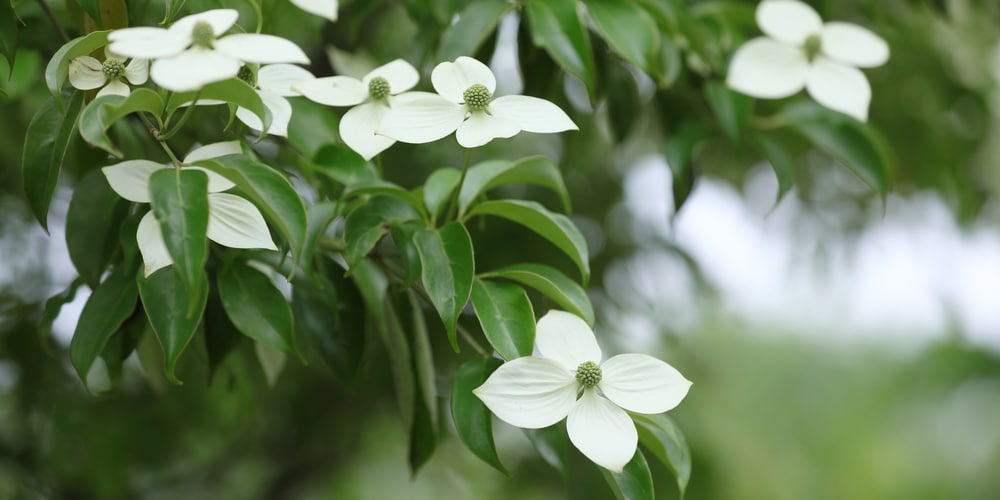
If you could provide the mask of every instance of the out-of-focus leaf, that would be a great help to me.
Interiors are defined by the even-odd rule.
[[[127,97],[115,95],[108,95],[96,98],[85,107],[80,115],[80,134],[87,142],[104,150],[121,159],[123,155],[120,149],[112,143],[106,131],[118,120],[129,114],[145,112],[157,116],[163,111],[163,102],[159,94],[149,89],[141,88],[135,90]]]
[[[458,170],[443,168],[434,171],[428,178],[425,184],[423,194],[424,202],[426,210],[430,217],[431,221],[435,221],[438,216],[448,205],[457,186],[461,175]]]
[[[339,202],[327,201],[311,204],[307,210],[307,228],[306,241],[303,251],[302,262],[310,274],[313,270],[312,261],[319,238],[323,236],[334,219],[338,216],[341,205]]]
[[[451,222],[436,230],[427,229],[417,232],[414,236],[414,242],[419,253],[422,268],[421,277],[423,284],[445,327],[450,342],[455,352],[459,351],[456,330],[458,318],[470,297],[474,273],[474,259],[471,239],[463,224],[456,222]]]
[[[683,434],[670,417],[664,414],[647,415],[643,414],[632,414],[638,433],[640,443],[662,463],[673,472],[681,497],[684,496],[690,477],[692,464],[690,450]]]
[[[270,126],[272,119],[271,114],[262,101],[260,95],[244,81],[237,79],[231,79],[209,84],[196,91],[173,93],[168,100],[166,109],[169,114],[174,114],[180,106],[202,99],[222,101],[245,108],[255,114],[263,125],[263,130],[267,130]],[[265,135],[265,132],[261,132],[261,136]]]
[[[61,292],[49,298],[46,302],[39,323],[37,334],[40,342],[48,352],[51,348],[51,341],[50,336],[55,319],[59,316],[63,306],[70,303],[74,300],[79,289],[85,282],[82,277],[77,277]]]
[[[16,61],[16,55],[18,43],[19,27],[18,19],[13,8],[12,0],[0,0],[0,54],[7,60],[9,67],[13,68]]]
[[[647,462],[641,451],[637,449],[633,458],[624,468],[622,472],[616,473],[607,470],[602,467],[598,467],[618,500],[655,500],[652,476]]]
[[[346,251],[345,256],[351,268],[374,248],[380,239],[390,232],[391,226],[395,223],[419,218],[417,212],[405,201],[395,196],[387,195],[377,195],[371,197],[366,203],[356,208],[346,217],[344,228]]]
[[[202,171],[195,169],[161,169],[152,173],[149,179],[149,189],[152,212],[159,224],[164,243],[187,290],[191,292],[188,312],[194,311],[200,299],[195,291],[201,289],[205,276],[205,265],[208,255],[207,229],[208,225],[208,176]]]
[[[539,429],[524,429],[525,433],[533,445],[545,461],[558,471],[564,479],[568,477],[568,460],[569,462],[568,449],[569,443],[566,431],[565,422],[561,422],[548,427]]]
[[[441,39],[438,59],[444,61],[451,61],[460,56],[473,56],[483,42],[496,28],[497,24],[503,15],[513,9],[515,5],[504,0],[480,0],[467,5],[458,16],[457,20],[446,29]]]
[[[90,17],[97,23],[101,23],[100,0],[76,0],[79,4]]]
[[[83,100],[83,92],[75,92],[67,108],[65,116],[61,113],[52,99],[47,100],[33,117],[27,128],[22,157],[22,177],[26,196],[33,213],[42,226],[47,231],[47,217],[49,208],[72,135],[76,128]]]
[[[107,45],[109,31],[95,31],[86,35],[67,42],[53,55],[46,67],[45,74],[46,85],[54,98],[58,107],[62,108],[61,95],[62,87],[68,77],[69,65],[72,59],[81,56],[87,55],[96,50]]]
[[[451,413],[459,437],[469,450],[486,463],[508,476],[510,474],[500,461],[496,449],[492,429],[492,414],[472,391],[484,383],[487,378],[502,364],[501,360],[490,357],[472,359],[462,364],[455,372],[452,384],[451,403]]]
[[[133,271],[120,265],[94,291],[88,299],[80,315],[70,346],[70,359],[80,378],[86,384],[88,372],[110,338],[133,313],[138,295]]]
[[[524,7],[530,26],[533,41],[536,45],[545,49],[565,70],[579,78],[587,87],[592,95],[596,86],[595,68],[592,50],[587,32],[578,12],[576,0],[547,0],[527,2]]]
[[[103,28],[112,29],[120,29],[128,26],[128,12],[126,0],[99,0],[99,18],[94,18],[101,23]],[[93,2],[93,0],[81,0],[84,2]]]
[[[209,378],[213,376],[216,370],[245,337],[230,320],[220,298],[216,280],[210,280],[210,291],[204,315],[205,348],[208,360]]]
[[[301,98],[288,99],[292,107],[292,115],[288,128],[288,140],[290,144],[303,154],[307,158],[316,159],[322,149],[328,146],[350,151],[347,147],[341,144],[335,144],[336,136],[329,131],[337,131],[339,127],[337,116],[329,107]],[[365,160],[355,153],[356,157]]]
[[[520,286],[510,283],[475,280],[472,291],[471,300],[485,336],[493,347],[505,360],[532,355],[535,333],[535,319],[531,304],[526,293]]]
[[[413,221],[409,221],[392,225],[391,234],[393,239],[399,252],[405,268],[405,275],[401,284],[401,288],[405,289],[410,287],[420,276],[422,267],[421,266],[420,257],[413,239],[414,234],[424,228],[423,224]]]
[[[378,179],[375,172],[363,158],[355,152],[342,144],[332,144],[323,146],[319,149],[313,158],[312,163],[317,167],[317,171],[339,183],[348,186],[360,183],[372,182]]]
[[[795,180],[796,162],[792,155],[783,145],[779,140],[766,133],[759,132],[754,134],[753,138],[760,147],[765,157],[772,167],[778,181],[779,190],[777,196],[776,203],[781,201],[784,196],[794,185]]]
[[[485,192],[496,187],[509,184],[520,183],[538,185],[549,189],[558,195],[563,205],[564,211],[569,212],[571,208],[569,195],[557,166],[548,158],[541,156],[531,156],[517,161],[501,160],[492,160],[477,164],[469,168],[461,189],[459,199],[460,206],[459,215],[464,215],[472,203]]]
[[[226,312],[232,322],[240,332],[260,342],[279,350],[295,353],[293,317],[290,306],[282,293],[265,274],[242,263],[234,263],[224,267],[218,276],[217,281],[220,298]]]
[[[705,93],[709,104],[718,119],[727,138],[735,143],[740,142],[747,117],[750,113],[752,101],[749,96],[731,90],[722,83],[713,81],[705,84]]]
[[[119,232],[130,205],[114,192],[99,169],[94,169],[84,175],[75,186],[66,217],[66,243],[70,258],[78,272],[91,288],[96,288],[114,253],[118,246]]]
[[[607,109],[615,139],[620,143],[624,141],[638,122],[637,118],[640,114],[642,104],[636,80],[626,64],[606,54],[603,74],[606,81],[605,85],[609,90],[606,95]]]
[[[481,278],[490,278],[497,277],[512,280],[534,289],[547,296],[567,311],[583,318],[589,325],[593,326],[595,318],[592,304],[584,289],[574,281],[554,268],[540,264],[528,263],[521,263],[482,274]]]
[[[208,295],[208,279],[201,280],[201,288],[190,291],[196,296],[195,302],[197,306],[192,313],[187,306],[191,301],[180,276],[173,265],[157,271],[147,278],[139,275],[138,284],[140,297],[150,323],[163,351],[167,378],[173,383],[182,384],[176,376],[176,365],[181,355],[194,335],[203,315]]]
[[[272,348],[270,345],[262,342],[255,342],[255,353],[269,386],[273,387],[276,383],[286,364],[287,357],[284,351]]]
[[[678,213],[693,189],[695,178],[694,157],[697,146],[708,136],[703,129],[693,126],[685,126],[677,133],[668,138],[665,145],[664,153],[672,173],[672,188],[674,201],[675,215]]]
[[[410,440],[409,459],[411,475],[415,475],[432,455],[436,447],[438,421],[437,392],[433,356],[425,316],[414,291],[410,290],[395,295],[394,305],[400,320],[404,335],[408,334],[412,348],[414,372],[412,379],[415,387],[414,418],[410,432]]]
[[[649,75],[655,75],[658,63],[657,58],[660,47],[660,36],[655,21],[647,12],[631,2],[624,0],[585,0],[588,12],[599,34],[617,54]]]

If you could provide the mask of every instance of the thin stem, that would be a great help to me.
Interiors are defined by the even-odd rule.
[[[158,129],[148,120],[144,114],[140,113],[137,114],[151,135],[160,145],[174,164],[176,169],[181,167],[181,162],[173,152],[165,140],[160,134]]]
[[[190,117],[193,113],[199,96],[196,94],[193,101],[186,108],[180,119],[178,121],[171,129],[166,132],[161,134],[160,137],[163,140],[170,138],[177,133]],[[170,116],[168,116],[167,121],[164,125],[169,125]]]
[[[479,354],[485,357],[489,357],[491,353],[482,347],[479,343],[467,329],[460,324],[456,324],[457,329],[458,331],[466,341]]]
[[[459,207],[459,200],[462,189],[471,161],[472,149],[467,149],[463,166],[459,180],[453,197],[450,203],[448,211],[446,212],[448,215],[446,220],[453,220],[457,215],[457,211]]]
[[[256,33],[259,34],[262,30],[262,26],[263,20],[262,11],[260,3],[256,0],[252,0],[248,3],[250,3],[255,13],[257,20],[257,24]]]
[[[70,39],[64,28],[56,17],[54,13],[48,5],[45,0],[38,0],[38,2],[41,7],[56,29],[60,36],[64,42],[68,42]]]

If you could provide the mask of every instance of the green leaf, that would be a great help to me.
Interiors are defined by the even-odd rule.
[[[433,223],[441,212],[445,209],[452,198],[453,193],[458,184],[461,174],[458,170],[447,168],[443,168],[434,171],[428,178],[424,186],[423,196],[426,209]]]
[[[502,364],[501,360],[490,357],[469,360],[458,367],[453,377],[451,399],[451,411],[457,434],[468,449],[479,458],[502,473],[508,475],[510,474],[498,458],[492,430],[492,414],[472,391],[484,383],[487,378]]]
[[[569,459],[568,450],[569,442],[564,421],[542,429],[523,429],[526,435],[544,460],[559,472],[564,479],[568,478],[568,465]]]
[[[394,242],[401,255],[401,259],[405,268],[405,275],[400,286],[403,289],[409,288],[420,276],[422,270],[419,254],[413,240],[413,235],[418,231],[425,227],[418,222],[408,221],[400,223],[392,224],[391,233]]]
[[[535,333],[535,319],[531,304],[526,293],[520,286],[508,283],[484,281],[476,279],[474,283],[471,298],[478,319],[486,337],[495,350],[507,361],[518,357],[532,355]]]
[[[424,209],[424,205],[420,198],[404,188],[391,182],[376,180],[371,182],[356,183],[349,186],[345,189],[344,194],[345,198],[353,197],[363,195],[373,195],[382,194],[395,197],[405,202],[413,208],[417,213],[426,218],[426,214]]]
[[[63,306],[72,302],[75,298],[79,289],[85,282],[81,277],[78,277],[69,284],[65,290],[49,298],[45,303],[44,307],[37,330],[37,335],[39,340],[46,352],[52,352],[51,337],[50,339],[53,324],[55,320],[59,315]]]
[[[100,0],[76,0],[79,4],[93,20],[97,23],[101,23],[101,15],[99,6]]]
[[[245,196],[257,206],[268,221],[288,243],[298,266],[302,266],[302,258],[306,240],[307,220],[305,207],[301,198],[285,176],[269,166],[242,155],[228,155],[222,157],[199,161],[195,164],[218,173],[233,182]]]
[[[645,415],[641,414],[632,414],[637,429],[640,443],[674,474],[681,497],[684,496],[690,477],[692,467],[690,450],[683,434],[670,417],[664,414]]]
[[[459,214],[463,215],[474,201],[487,191],[496,187],[509,184],[520,183],[532,184],[548,188],[558,195],[563,205],[564,211],[569,212],[571,208],[569,195],[557,166],[548,158],[541,156],[531,156],[514,162],[506,160],[493,160],[481,163],[469,168],[459,196],[460,206]]]
[[[621,473],[614,473],[602,467],[598,467],[618,500],[655,500],[652,476],[647,462],[641,451],[637,449],[633,459],[626,465]]]
[[[108,44],[108,35],[111,31],[95,31],[66,43],[53,55],[45,69],[45,79],[47,87],[60,108],[62,107],[61,96],[62,87],[68,77],[69,64],[73,58],[87,55]]]
[[[794,186],[796,167],[796,162],[791,153],[783,146],[781,142],[767,134],[758,132],[754,134],[753,138],[760,147],[765,157],[771,166],[777,178],[779,187],[777,196],[776,203],[780,201],[789,190]]]
[[[471,239],[465,227],[460,222],[451,222],[436,230],[427,229],[417,232],[414,236],[414,241],[421,260],[421,278],[428,295],[444,323],[449,340],[455,352],[459,351],[456,330],[458,318],[470,297],[474,273],[474,257]]]
[[[163,102],[159,94],[149,89],[141,88],[133,91],[127,98],[116,95],[108,95],[96,98],[85,107],[80,116],[80,134],[87,142],[108,152],[120,159],[124,156],[120,149],[112,143],[106,132],[116,121],[131,113],[147,112],[157,118],[163,109]]]
[[[332,147],[347,151],[351,150],[342,144],[333,145],[336,141],[336,135],[330,132],[338,130],[339,121],[336,114],[331,111],[330,107],[313,102],[306,99],[289,99],[292,109],[292,114],[288,129],[288,142],[306,158],[315,158],[319,156],[319,152],[327,147]],[[363,158],[355,153],[353,154],[364,163]]]
[[[632,3],[624,0],[585,0],[588,12],[596,30],[608,44],[614,52],[649,75],[655,75],[658,64],[657,58],[660,48],[660,35],[655,20],[644,10]]]
[[[22,157],[22,177],[26,196],[33,213],[42,226],[47,231],[47,215],[69,144],[77,125],[83,100],[83,92],[75,92],[64,115],[60,113],[52,99],[47,100],[33,117],[26,131]]]
[[[193,292],[201,288],[205,277],[205,266],[208,255],[207,229],[208,225],[208,176],[202,171],[194,169],[161,169],[152,173],[149,179],[149,189],[152,212],[158,222],[164,243],[186,288],[192,292],[189,313],[198,306],[198,295]]]
[[[0,54],[7,60],[9,67],[13,68],[15,63],[19,34],[19,21],[13,7],[12,0],[0,0]]]
[[[716,81],[712,81],[705,84],[705,93],[709,104],[718,119],[727,138],[734,143],[740,142],[745,124],[751,110],[752,100],[749,96],[731,90],[722,83]]]
[[[341,144],[322,146],[311,160],[318,172],[341,184],[348,186],[358,183],[372,182],[378,179],[376,173],[364,158],[346,146]]]
[[[339,211],[341,206],[341,202],[323,201],[309,206],[307,210],[307,223],[306,240],[301,261],[306,268],[308,272],[313,273],[312,261],[319,238],[323,236],[334,219],[339,215]]]
[[[96,288],[88,299],[80,315],[70,346],[70,359],[80,378],[86,385],[87,375],[93,363],[100,354],[111,337],[132,314],[136,307],[137,293],[134,272],[120,265]]]
[[[166,376],[172,383],[181,384],[175,373],[176,365],[181,355],[194,335],[204,313],[208,295],[208,279],[201,280],[201,289],[192,290],[195,299],[191,300],[180,276],[174,266],[168,266],[145,278],[140,274],[138,278],[138,288],[147,316],[164,354]],[[198,306],[190,313],[187,305],[194,301]]]
[[[592,50],[587,32],[578,12],[576,0],[546,0],[527,2],[524,7],[530,25],[533,42],[538,46],[543,47],[560,66],[580,79],[592,93],[596,87],[595,67]]]
[[[419,218],[417,212],[405,201],[395,196],[387,195],[377,195],[371,197],[366,203],[353,210],[345,219],[344,230],[346,249],[345,256],[351,268],[361,259],[371,251],[382,237],[389,233],[391,225],[395,223]]]
[[[444,61],[451,61],[460,56],[473,56],[487,37],[496,29],[497,24],[504,14],[513,9],[515,5],[504,0],[481,0],[467,5],[458,16],[457,20],[446,29],[441,39],[438,59]]]
[[[119,233],[130,205],[112,190],[100,169],[93,169],[85,174],[75,187],[66,216],[66,242],[69,256],[78,272],[91,288],[95,288],[111,261],[113,254],[118,249]]]
[[[410,432],[410,443],[409,458],[411,475],[415,475],[420,468],[432,455],[437,443],[438,412],[435,368],[430,340],[423,311],[414,291],[410,290],[400,294],[395,294],[395,308],[401,320],[404,335],[408,334],[412,348],[414,372],[412,379],[415,386],[415,396],[414,418]]]
[[[551,242],[573,260],[580,272],[584,284],[589,280],[590,274],[587,245],[583,236],[573,223],[566,216],[550,212],[538,203],[519,200],[500,200],[498,201],[488,201],[478,205],[469,212],[468,217],[480,215],[491,215],[507,219],[517,223],[531,230]]]
[[[203,319],[204,327],[205,347],[208,364],[210,381],[227,356],[236,348],[245,337],[230,320],[225,310],[220,297],[216,280],[210,280],[210,290]]]
[[[172,114],[182,105],[203,99],[210,100],[217,100],[245,108],[256,115],[263,125],[262,130],[266,131],[270,126],[272,119],[271,113],[264,104],[256,90],[243,81],[235,78],[209,84],[196,91],[172,93],[167,103],[167,114]],[[262,138],[267,132],[261,132]]]
[[[674,215],[678,213],[692,191],[696,175],[694,166],[695,150],[706,137],[705,131],[699,127],[687,125],[682,127],[678,133],[674,134],[666,141],[664,153],[672,173],[672,190],[674,205]]]
[[[828,154],[844,164],[863,181],[884,197],[887,193],[893,179],[895,168],[895,160],[891,148],[883,136],[870,126],[846,115],[828,109],[813,103],[801,103],[787,107],[776,117],[793,130],[807,138],[818,149]]]
[[[502,278],[512,280],[534,289],[551,299],[564,309],[584,319],[590,326],[594,325],[595,318],[591,301],[582,287],[564,274],[551,267],[539,264],[529,263],[521,263],[482,274],[480,278]]]
[[[229,318],[241,333],[276,349],[295,353],[294,332],[292,311],[282,292],[276,288],[271,279],[261,272],[242,263],[234,263],[224,267],[217,277],[217,283],[221,302]]]

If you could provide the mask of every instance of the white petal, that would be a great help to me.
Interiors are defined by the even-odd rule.
[[[398,141],[417,144],[431,142],[442,138],[454,132],[464,121],[466,113],[465,107],[436,95],[430,95],[410,100],[406,98],[395,100],[389,112],[383,117],[381,126],[377,129],[376,133],[389,137]]]
[[[536,328],[536,347],[542,356],[556,361],[569,370],[575,371],[580,364],[588,361],[600,364],[602,354],[593,332],[584,320],[573,314],[563,311],[551,310],[538,321]]]
[[[881,38],[867,29],[853,24],[840,22],[832,22],[824,25],[821,33],[823,53],[835,61],[858,67],[875,67],[883,64],[889,60],[889,48],[887,43]]]
[[[862,72],[856,68],[839,64],[821,57],[815,60],[809,73],[807,83],[807,89],[810,95],[819,103],[831,109],[850,115],[863,122],[867,120],[868,109],[871,98],[871,91],[868,81]]]
[[[822,27],[822,20],[816,11],[807,4],[793,0],[766,0],[760,3],[756,11],[756,20],[763,32],[773,38],[788,44],[800,46],[810,35],[819,34]]]
[[[463,93],[474,84],[481,84],[487,87],[491,95],[495,91],[496,83],[495,77],[489,67],[477,60],[463,55],[454,62],[443,62],[437,65],[432,72],[432,84],[436,91],[444,97],[455,103],[464,103]]]
[[[272,120],[267,133],[283,137],[287,137],[288,131],[288,126],[292,113],[292,108],[289,102],[283,97],[276,93],[264,90],[259,90],[258,93],[267,109],[271,112]],[[250,128],[259,131],[262,127],[262,123],[254,113],[247,109],[242,107],[238,107],[236,114],[239,119]]]
[[[567,430],[570,440],[581,453],[598,465],[615,472],[621,472],[626,464],[632,459],[637,449],[638,435],[634,424],[626,412],[610,401],[598,395],[592,390],[586,390],[569,414],[567,421]]]
[[[239,61],[221,53],[201,47],[195,47],[176,56],[157,60],[152,63],[150,74],[152,80],[165,89],[177,92],[182,92],[196,90],[207,84],[228,79],[237,75],[240,67]]]
[[[130,89],[128,85],[118,80],[114,80],[109,82],[97,93],[97,97],[101,97],[107,95],[117,95],[126,96],[130,95]]]
[[[616,404],[629,411],[647,414],[661,413],[674,408],[681,402],[688,392],[691,382],[684,378],[675,368],[660,360],[644,354],[624,354],[612,357],[601,366],[602,379],[599,385],[605,396]]]
[[[149,176],[158,169],[170,168],[165,165],[146,160],[129,160],[120,163],[102,168],[103,173],[107,179],[111,188],[120,196],[125,199],[133,202],[150,203],[149,190]]]
[[[757,98],[781,98],[789,96],[799,91],[804,87],[809,68],[809,64],[804,54],[800,49],[783,44],[770,39],[761,37],[749,41],[739,48],[732,58],[727,79],[727,85],[734,90]]]
[[[419,80],[419,75],[417,71],[411,64],[404,60],[400,59],[396,59],[371,71],[363,78],[362,83],[366,86],[374,77],[383,77],[389,84],[391,94],[398,94],[408,90],[416,85]]]
[[[482,385],[472,391],[497,417],[514,426],[532,429],[547,427],[558,422],[567,416],[576,403],[577,383],[571,374],[555,362],[537,357],[521,357],[501,365]]]
[[[208,177],[208,193],[218,193],[230,189],[236,185],[226,178],[215,172],[199,166],[189,166],[184,168],[188,168],[204,172]]]
[[[456,138],[459,144],[466,148],[478,147],[486,144],[495,138],[507,138],[516,135],[520,130],[518,123],[513,120],[499,116],[493,116],[480,112],[473,112],[458,128],[456,132]]]
[[[561,108],[547,100],[528,96],[510,95],[497,98],[490,103],[490,112],[495,116],[501,116],[515,121],[523,131],[539,133],[554,133],[569,130],[578,130],[578,128]]]
[[[277,250],[263,217],[258,209],[251,203],[242,197],[226,193],[213,193],[208,196],[209,208],[209,217],[207,231],[208,238],[224,246],[235,248],[259,248],[271,250]]]
[[[199,22],[205,22],[212,26],[214,35],[217,37],[224,33],[234,25],[238,19],[239,15],[238,11],[231,9],[213,9],[181,18],[171,25],[169,29],[171,32],[189,35],[191,34],[195,25]]]
[[[367,102],[359,105],[347,111],[342,118],[339,125],[341,139],[353,150],[362,156],[365,160],[369,160],[389,147],[397,141],[385,136],[375,134],[376,130],[389,110],[384,104],[375,102]]]
[[[149,61],[145,59],[133,58],[125,68],[125,77],[132,85],[140,85],[144,83],[148,80],[148,75]]]
[[[190,34],[178,34],[164,29],[151,27],[136,27],[112,31],[108,36],[108,40],[111,42],[107,49],[117,54],[132,58],[153,59],[177,55],[186,49],[191,43]]]
[[[259,70],[257,76],[257,85],[260,89],[270,91],[282,96],[292,96],[299,95],[298,91],[293,91],[292,86],[299,83],[315,80],[315,76],[305,69],[295,65],[279,63],[263,66]]]
[[[297,63],[306,64],[310,62],[305,53],[294,43],[286,39],[271,35],[246,33],[229,35],[216,40],[213,44],[213,48],[218,51],[229,55],[242,61],[262,64],[279,63]]]
[[[159,225],[154,216],[151,210],[144,215],[139,224],[136,235],[137,243],[144,262],[144,276],[147,277],[161,268],[174,264],[165,245]]]
[[[103,64],[95,58],[88,56],[83,56],[72,59],[69,65],[68,78],[73,87],[82,90],[89,90],[101,87],[107,80],[103,70]]]
[[[338,0],[291,0],[294,5],[305,11],[315,15],[323,17],[333,22],[337,20],[338,14]]]
[[[330,106],[352,106],[363,102],[369,95],[367,86],[357,79],[344,76],[334,76],[314,79],[294,85],[293,89],[312,101]]]
[[[182,161],[185,164],[190,164],[201,160],[219,157],[234,154],[242,154],[242,147],[239,140],[232,140],[204,145],[191,151]],[[209,192],[216,192],[212,187],[212,179],[210,174],[209,185]]]

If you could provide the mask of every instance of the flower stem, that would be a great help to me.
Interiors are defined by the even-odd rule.
[[[449,207],[446,220],[453,220],[457,215],[457,211],[459,207],[459,200],[462,189],[471,161],[472,149],[467,149],[464,162],[459,180]]]
[[[144,114],[138,113],[140,119],[146,127],[150,134],[160,145],[174,164],[176,168],[180,168],[181,162],[176,156],[166,142],[164,137],[160,134],[158,129],[154,126]]]
[[[48,5],[45,0],[37,0],[40,6],[50,20],[54,26],[56,30],[64,42],[71,41],[67,33],[57,18],[54,13]]]
[[[191,116],[196,106],[198,95],[196,94],[194,99],[191,103],[191,105],[187,107],[181,117],[173,127],[160,135],[161,141],[169,138],[176,134]],[[169,116],[168,119],[165,125],[169,124]]]

